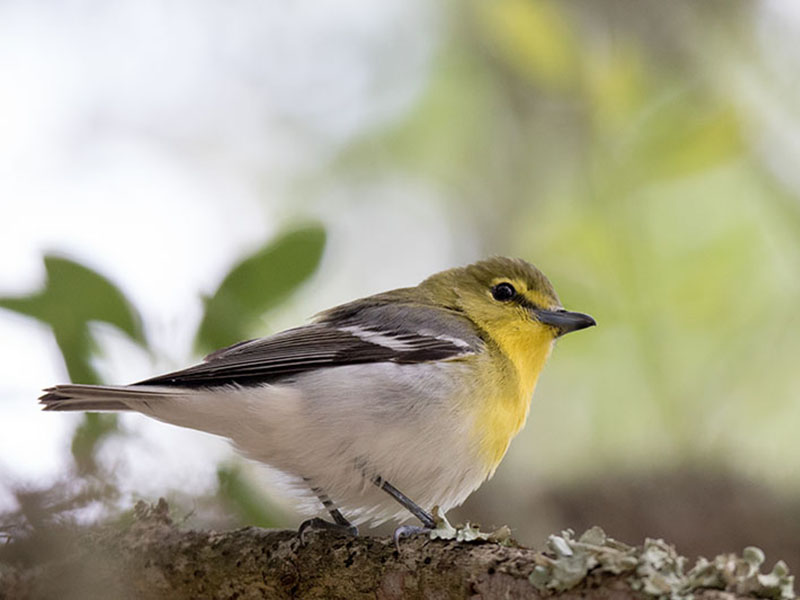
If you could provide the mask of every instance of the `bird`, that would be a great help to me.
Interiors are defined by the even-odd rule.
[[[556,342],[564,334],[597,325],[592,316],[564,309],[550,281],[539,269],[523,259],[496,256],[431,275],[416,286],[379,293],[322,311],[309,323],[262,338],[243,341],[210,354],[199,364],[124,386],[60,384],[46,389],[39,399],[45,411],[134,411],[166,423],[226,437],[243,456],[278,470],[296,498],[299,511],[311,517],[300,526],[341,529],[357,535],[359,525],[417,518],[422,526],[401,526],[397,531],[423,531],[436,527],[433,506],[444,512],[459,505],[495,472],[512,440],[525,424],[539,375]],[[315,515],[329,513],[332,523]]]

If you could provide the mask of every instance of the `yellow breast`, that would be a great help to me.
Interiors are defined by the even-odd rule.
[[[486,393],[479,406],[475,426],[480,445],[480,452],[489,470],[491,476],[508,449],[509,443],[525,424],[529,411],[531,398],[537,382],[539,374],[552,350],[554,336],[544,327],[510,327],[495,332],[494,340],[500,349],[492,353],[491,375],[485,389]]]

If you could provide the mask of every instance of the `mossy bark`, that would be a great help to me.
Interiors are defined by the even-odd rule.
[[[153,507],[138,507],[136,520],[126,526],[105,526],[84,530],[67,540],[62,539],[42,564],[23,566],[0,565],[0,597],[4,600],[59,598],[169,599],[173,600],[207,598],[230,599],[283,598],[333,599],[542,598],[528,578],[536,565],[547,559],[533,550],[488,543],[478,544],[426,539],[420,536],[404,540],[398,553],[391,539],[344,536],[329,532],[311,532],[303,545],[294,531],[247,528],[229,532],[189,531],[178,528],[168,519],[166,502]],[[633,590],[625,578],[590,574],[580,585],[558,596],[569,599],[609,599],[646,598],[645,594]],[[694,598],[737,598],[734,594],[708,590],[698,592]]]

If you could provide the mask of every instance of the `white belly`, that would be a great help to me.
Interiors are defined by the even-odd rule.
[[[462,362],[405,365],[378,363],[330,368],[302,374],[285,384],[196,393],[180,402],[180,407],[173,402],[147,413],[166,421],[230,437],[244,455],[271,466],[290,476],[300,496],[310,500],[300,508],[313,514],[323,509],[302,478],[322,489],[353,522],[381,521],[392,517],[402,521],[410,516],[397,502],[369,482],[371,477],[380,475],[427,511],[438,505],[445,511],[459,504],[486,479],[489,470],[478,457],[478,444],[472,437],[475,410],[468,404]]]

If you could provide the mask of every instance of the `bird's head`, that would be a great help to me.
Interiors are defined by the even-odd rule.
[[[509,336],[550,341],[567,333],[595,325],[595,321],[591,316],[581,313],[568,311],[563,308],[553,287],[545,275],[525,260],[501,257],[493,257],[465,267],[452,269],[435,274],[423,282],[420,287],[429,290],[437,298],[446,300],[445,304],[463,313],[474,323],[493,337],[500,338]]]

